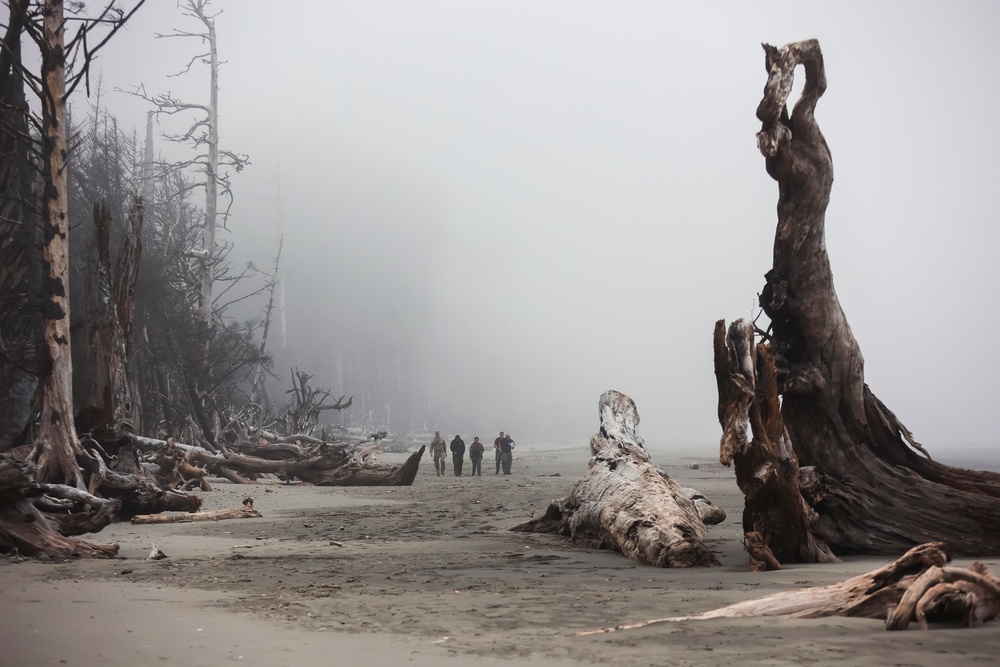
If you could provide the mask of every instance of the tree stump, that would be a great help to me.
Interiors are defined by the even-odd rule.
[[[758,300],[771,322],[762,349],[740,353],[719,343],[720,325],[716,328],[716,372],[731,361],[727,378],[720,379],[720,420],[724,425],[721,462],[736,461],[738,479],[748,479],[754,472],[740,469],[759,459],[775,466],[774,452],[753,452],[753,448],[777,446],[777,472],[785,474],[780,491],[747,493],[747,510],[773,552],[786,560],[824,560],[823,543],[836,553],[897,553],[931,539],[941,541],[955,554],[1000,554],[1000,474],[957,469],[933,462],[909,431],[865,384],[863,357],[836,294],[825,242],[825,214],[833,182],[832,157],[813,114],[827,84],[819,42],[812,40],[777,48],[764,44],[768,80],[757,113],[763,127],[756,137],[769,174],[779,183],[778,216],[772,266]],[[780,394],[780,421],[788,435],[758,432],[754,411],[773,413]],[[759,396],[763,363],[746,363],[762,355],[774,361],[775,399]],[[789,116],[786,105],[797,65],[803,65],[806,79],[801,96]],[[796,535],[789,545],[779,544],[775,536],[790,530]],[[801,511],[800,493],[816,515]],[[747,443],[746,425],[753,427],[754,442]],[[795,475],[790,474],[796,467],[800,494],[794,493]],[[731,381],[740,386],[738,391],[722,386]]]

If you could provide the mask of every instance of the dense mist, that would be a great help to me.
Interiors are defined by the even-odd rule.
[[[830,85],[816,112],[832,152],[837,177],[827,218],[827,242],[838,294],[866,360],[867,384],[932,451],[934,445],[997,441],[992,419],[1000,357],[996,344],[1000,233],[993,194],[1000,173],[993,66],[1000,61],[1000,5],[988,2],[770,3],[408,2],[308,3],[308,10],[254,0],[219,0],[221,138],[227,148],[249,154],[252,164],[233,178],[234,200],[228,224],[234,259],[268,267],[283,233],[281,311],[268,344],[275,361],[271,393],[280,402],[293,366],[313,374],[313,383],[355,397],[350,420],[487,437],[502,429],[527,439],[564,439],[581,443],[598,425],[596,405],[603,390],[618,389],[636,399],[648,443],[711,450],[719,440],[711,341],[715,320],[757,316],[756,296],[771,265],[777,191],[755,146],[756,110],[766,77],[760,44],[820,39]],[[134,84],[195,99],[207,97],[207,75],[196,66],[182,78],[168,78],[199,52],[196,41],[153,37],[189,24],[172,3],[150,2],[102,52],[93,69],[101,74],[102,102],[123,125],[144,128],[147,105],[116,90]],[[175,119],[161,117],[158,131],[170,131]],[[158,138],[157,151],[178,151]]]

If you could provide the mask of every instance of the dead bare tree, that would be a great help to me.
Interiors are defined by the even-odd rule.
[[[293,388],[285,392],[292,395],[292,401],[286,412],[286,435],[304,434],[308,436],[319,422],[319,416],[323,411],[332,410],[340,411],[349,408],[353,402],[353,396],[344,402],[345,395],[341,395],[334,403],[326,402],[333,399],[330,390],[310,387],[308,383],[313,376],[295,368],[291,369]]]
[[[87,390],[77,417],[78,426],[102,441],[116,440],[125,432],[134,432],[135,428],[132,422],[130,390],[127,373],[135,297],[135,287],[142,250],[141,235],[143,208],[141,200],[136,200],[125,222],[125,229],[115,265],[112,267],[110,244],[111,214],[105,202],[94,204],[93,261],[88,282],[86,305],[88,316],[90,364]]]
[[[716,325],[716,366],[720,389],[719,416],[723,424],[722,463],[727,463],[731,451],[747,500],[744,530],[762,529],[771,550],[788,560],[822,560],[827,550],[808,542],[817,540],[839,554],[899,552],[931,539],[943,542],[955,554],[1000,554],[1000,474],[957,469],[934,462],[897,417],[865,384],[863,357],[836,294],[825,242],[825,214],[833,182],[832,157],[813,113],[827,85],[819,42],[814,40],[790,44],[780,49],[765,44],[768,79],[757,114],[763,125],[756,138],[768,172],[779,184],[778,219],[771,267],[759,303],[772,322],[764,346],[733,346],[742,336],[730,334],[729,346]],[[786,105],[796,66],[803,65],[806,79],[800,98],[789,116]],[[776,395],[780,395],[780,429],[772,396],[760,392],[769,381],[769,359],[773,360]],[[780,492],[759,492],[776,476],[782,478]],[[755,412],[771,416],[774,431],[752,419]],[[798,537],[781,545],[775,537],[790,530]],[[814,515],[800,507],[803,496]],[[753,428],[753,441],[749,441],[747,424]],[[753,452],[764,446],[774,452]]]
[[[199,153],[188,161],[160,166],[171,169],[185,169],[191,167],[201,170],[204,175],[205,203],[202,248],[196,256],[201,265],[199,307],[203,322],[209,327],[213,324],[213,286],[218,256],[216,241],[218,221],[218,202],[220,191],[232,200],[227,167],[240,171],[249,164],[248,156],[221,149],[219,145],[219,59],[215,19],[221,12],[210,13],[211,0],[185,0],[181,5],[183,15],[195,19],[203,25],[203,31],[195,32],[177,29],[167,34],[156,34],[157,38],[193,38],[204,44],[207,51],[192,56],[184,69],[172,76],[180,76],[190,72],[195,63],[202,62],[209,66],[209,104],[185,102],[168,93],[151,96],[141,84],[127,91],[151,103],[157,116],[196,113],[196,118],[183,133],[165,135],[168,140],[192,146]]]
[[[268,278],[266,288],[268,295],[268,300],[264,310],[263,326],[258,356],[259,360],[255,369],[251,397],[251,403],[262,404],[266,411],[271,409],[271,401],[266,387],[264,362],[269,331],[271,326],[275,303],[275,296],[279,283],[279,269],[284,240],[282,235],[279,240],[276,254],[274,258],[274,267]]]
[[[89,82],[89,65],[94,55],[117,32],[142,4],[141,0],[127,14],[112,2],[92,18],[79,17],[79,27],[68,41],[65,35],[67,19],[62,0],[46,0],[10,6],[18,10],[21,29],[36,45],[41,57],[41,74],[33,75],[19,60],[16,64],[19,74],[40,100],[42,113],[38,126],[41,139],[41,161],[43,177],[42,252],[44,303],[42,310],[44,347],[42,352],[44,372],[41,382],[41,410],[40,425],[32,457],[37,463],[36,473],[39,480],[67,483],[83,489],[83,479],[75,457],[83,454],[73,423],[72,372],[69,320],[69,225],[66,159],[67,155],[67,97],[82,82]],[[107,28],[101,40],[90,35],[98,28]],[[74,73],[67,77],[67,67]]]
[[[8,4],[8,20],[0,51],[0,452],[29,438],[33,401],[41,370],[41,318],[37,306],[41,281],[41,259],[35,249],[40,243],[37,221],[39,210],[32,193],[36,177],[34,140],[29,134],[30,115],[21,68],[21,37],[27,17],[27,0],[11,0]]]

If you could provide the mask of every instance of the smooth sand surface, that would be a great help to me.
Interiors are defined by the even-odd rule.
[[[675,458],[656,450],[653,457],[682,485],[696,487],[730,514],[726,522],[710,529],[709,545],[724,563],[720,568],[660,569],[638,566],[616,553],[580,548],[562,537],[509,532],[508,527],[544,510],[550,499],[563,496],[586,469],[588,448],[518,445],[513,476],[494,475],[490,458],[483,477],[437,477],[427,459],[413,486],[390,488],[322,488],[274,483],[240,487],[219,481],[205,497],[205,510],[236,506],[249,494],[265,518],[222,522],[142,526],[115,524],[90,539],[119,542],[121,559],[64,563],[0,561],[0,665],[215,665],[233,662],[264,665],[561,665],[586,664],[657,665],[994,665],[1000,663],[1000,622],[974,629],[941,627],[888,634],[879,622],[864,619],[687,621],[607,634],[577,636],[580,631],[669,616],[695,613],[776,591],[835,582],[877,567],[889,558],[851,558],[836,564],[790,566],[777,573],[748,573],[740,539],[741,498],[731,472],[709,459]],[[153,542],[170,558],[144,561]],[[985,561],[1000,572],[1000,558]],[[402,455],[384,455],[383,460],[402,460]]]

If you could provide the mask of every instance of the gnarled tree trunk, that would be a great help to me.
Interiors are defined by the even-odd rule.
[[[1000,554],[1000,474],[956,469],[932,461],[906,428],[864,383],[864,360],[836,294],[824,237],[825,213],[834,179],[831,155],[814,117],[815,105],[827,86],[819,44],[814,40],[790,44],[780,50],[765,44],[768,81],[756,114],[763,124],[757,143],[765,158],[767,171],[779,184],[778,221],[771,267],[759,303],[772,322],[765,349],[774,360],[782,417],[799,471],[800,489],[817,516],[810,530],[837,553],[896,553],[931,539],[944,542],[956,554]],[[803,65],[807,81],[790,117],[785,106],[796,65]],[[774,500],[789,509],[798,499]],[[774,522],[774,532],[784,527]]]
[[[600,402],[601,430],[591,438],[591,453],[588,474],[572,487],[569,497],[551,502],[543,516],[512,527],[513,531],[558,533],[586,546],[612,549],[639,563],[660,567],[681,567],[719,565],[718,560],[703,542],[706,528],[694,504],[677,484],[652,464],[649,455],[636,431],[639,418],[633,399],[617,391],[609,391],[602,395]]]

